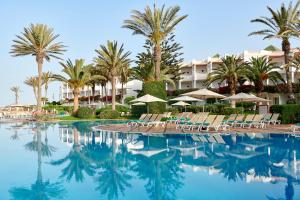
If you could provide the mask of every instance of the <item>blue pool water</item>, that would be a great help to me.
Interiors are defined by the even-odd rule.
[[[0,141],[0,200],[39,200],[62,199],[74,200],[115,199],[141,200],[145,199],[166,200],[189,199],[193,200],[200,199],[238,199],[295,200],[300,199],[300,139],[294,136],[269,134],[265,135],[244,134],[234,135],[155,135],[129,134],[125,133],[93,132],[90,128],[103,122],[71,122],[63,123],[1,124]]]

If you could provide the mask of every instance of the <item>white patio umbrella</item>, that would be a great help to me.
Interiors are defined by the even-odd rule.
[[[191,104],[181,101],[178,102],[171,105],[174,106],[181,106],[185,108],[185,112],[186,110],[186,106],[189,106]]]
[[[185,96],[181,96],[168,100],[171,101],[183,101],[183,102],[187,101],[191,102],[196,101],[203,101],[201,99],[193,98],[195,97]]]
[[[261,98],[251,94],[242,93],[238,93],[238,94],[233,95],[225,98],[221,100],[227,100],[232,101],[232,100],[240,102],[264,102],[269,101],[269,100]]]
[[[158,98],[148,94],[147,94],[143,96],[133,100],[130,102],[142,102],[147,104],[147,113],[149,113],[149,107],[148,103],[155,102],[166,102],[165,100]]]
[[[219,94],[215,92],[211,91],[207,89],[202,89],[198,90],[182,94],[180,95],[183,96],[188,96],[201,99],[205,99],[204,100],[208,98],[225,98],[226,96]],[[204,104],[203,106],[203,113],[204,111]]]
[[[137,106],[141,105],[145,105],[147,104],[142,102],[138,102],[131,105]]]

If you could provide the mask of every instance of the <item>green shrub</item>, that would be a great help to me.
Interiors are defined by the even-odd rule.
[[[167,111],[167,112],[171,112],[173,116],[174,115],[177,115],[179,113],[179,109],[176,107],[170,107],[172,108],[168,108]]]
[[[244,109],[244,111],[249,111],[253,110],[254,107],[256,103],[252,102],[238,102],[237,104],[236,102],[236,107],[243,107]]]
[[[130,108],[126,106],[118,105],[116,105],[116,111],[120,112],[124,112],[125,113],[130,112]],[[110,111],[112,110],[112,106],[110,105],[107,106],[99,109],[96,109],[96,115],[98,116],[101,112],[106,111]]]
[[[135,97],[133,96],[129,96],[125,98],[124,101],[126,104],[133,104],[131,103],[130,102],[135,99]]]
[[[296,104],[288,104],[284,105],[272,105],[270,108],[271,113],[279,113],[280,115],[281,120],[283,124],[286,124],[300,122],[300,105]]]
[[[142,95],[150,94],[151,95],[165,100],[167,99],[167,95],[165,87],[165,84],[161,81],[153,81],[151,82],[145,82],[143,85],[142,91]],[[165,112],[166,108],[166,104],[162,102],[152,102],[154,103],[149,103],[149,113],[161,113]]]
[[[99,115],[99,118],[102,119],[116,119],[120,118],[120,113],[117,111],[107,110],[102,111]]]
[[[233,108],[229,107],[225,107],[227,108],[224,108],[223,112],[221,114],[225,115],[236,114],[242,114],[243,112],[243,111],[242,107]]]
[[[131,110],[132,116],[139,118],[143,113],[147,113],[147,106],[145,105],[136,105],[135,107],[135,105],[131,107]]]
[[[92,109],[88,107],[79,107],[79,108],[76,114],[74,115],[77,117],[83,119],[93,118],[94,117],[94,113],[93,109]]]
[[[56,110],[59,114],[67,112],[70,113],[72,113],[73,109],[73,107],[71,106],[66,106],[58,105],[48,104],[44,106],[43,105],[43,109],[49,111],[51,111]]]

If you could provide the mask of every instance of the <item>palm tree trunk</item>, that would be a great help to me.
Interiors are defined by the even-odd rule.
[[[123,103],[124,97],[123,99],[124,96],[124,90],[123,92],[124,88],[124,83],[122,81],[121,88],[121,101],[123,105],[124,101]]]
[[[49,98],[47,96],[48,86],[46,82],[45,85],[45,89],[44,87],[45,91],[45,98]]]
[[[294,102],[295,100],[295,96],[294,98],[292,83],[290,78],[290,74],[289,65],[288,65],[290,61],[290,43],[288,39],[284,39],[282,42],[282,50],[284,53],[284,59],[286,67],[285,69],[286,71],[286,79],[287,87],[288,97],[290,102]]]
[[[112,93],[112,110],[114,111],[115,110],[116,96],[116,87],[115,89],[116,85],[116,80],[114,76],[113,75],[111,79]]]
[[[95,87],[96,87],[94,83],[92,86],[92,102],[95,103]]]
[[[228,83],[230,90],[230,95],[232,95],[230,96],[235,95],[236,91],[235,84],[231,82]],[[234,108],[236,107],[236,102],[232,100],[231,103],[231,107]]]
[[[154,50],[154,54],[155,68],[155,80],[159,80],[160,78],[160,74],[161,58],[161,49],[160,42],[159,44],[155,44]]]
[[[89,91],[90,88],[91,87],[87,86],[88,94],[88,103],[89,107],[91,103],[91,97]]]
[[[105,102],[107,106],[108,103],[107,90],[107,83],[105,86]]]
[[[79,101],[78,97],[79,99],[79,94],[80,92],[78,88],[76,88],[73,90],[74,100],[73,104],[74,104],[73,110],[73,114],[76,114],[78,110],[79,106]]]
[[[43,57],[39,55],[37,55],[36,59],[38,66],[38,81],[37,96],[38,97],[37,100],[37,109],[40,110],[41,110],[42,102],[41,104],[42,94],[42,90],[41,92],[42,88],[41,89],[42,85],[42,71],[43,61]]]
[[[35,87],[33,87],[34,97],[35,95],[36,102],[38,102],[37,93],[37,88]]]

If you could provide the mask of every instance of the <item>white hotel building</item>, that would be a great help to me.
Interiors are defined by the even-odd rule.
[[[171,88],[173,87],[167,85],[166,88],[168,90],[181,89],[199,89],[205,87],[200,83],[205,80],[210,72],[219,67],[222,61],[219,57],[209,57],[205,60],[193,60],[189,63],[183,63],[181,69],[182,74],[180,80],[176,84],[176,88]],[[283,67],[284,61],[284,53],[281,51],[270,51],[262,50],[260,51],[246,51],[242,52],[239,56],[245,61],[249,61],[253,57],[260,57],[265,56],[281,68],[279,72],[285,80],[285,71]],[[141,90],[142,86],[142,81],[133,80],[124,85],[124,92],[125,96],[136,96],[137,94],[136,90]],[[264,98],[271,100],[270,104],[282,104],[286,102],[287,98],[287,94],[271,93],[263,93]],[[72,92],[66,84],[63,84],[60,88],[60,99],[62,100],[74,98]],[[290,67],[290,75],[292,83],[300,83],[300,70],[297,71],[294,67]],[[91,88],[85,87],[81,91],[81,96],[86,96],[91,95]],[[215,83],[210,86],[213,88],[217,88],[221,86],[226,86],[226,83]],[[95,95],[102,95],[102,90],[101,86],[96,86],[96,91]],[[119,81],[117,81],[117,94],[120,94],[121,89],[121,85]],[[111,94],[111,86],[109,82],[107,86],[108,96],[112,95]],[[292,54],[296,54],[300,53],[298,49],[291,49]],[[266,85],[273,84],[266,80]],[[296,95],[297,100],[299,101],[299,96]]]

